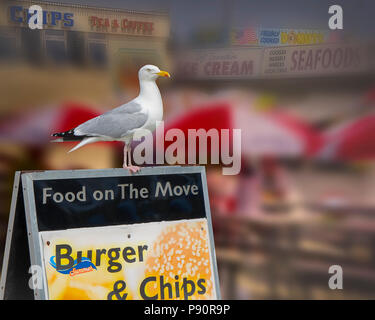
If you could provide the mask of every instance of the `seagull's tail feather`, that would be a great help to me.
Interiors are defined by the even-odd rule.
[[[50,141],[53,142],[79,142],[77,145],[67,152],[69,153],[76,150],[81,147],[87,144],[92,143],[99,141],[100,141],[100,138],[96,137],[81,135],[76,135],[74,131],[74,129],[68,131],[57,133],[52,134],[53,137],[58,137],[57,139]]]
[[[101,140],[95,137],[90,137],[88,138],[84,138],[83,140],[70,150],[67,152],[69,153],[74,151],[83,146],[87,144],[93,143]]]

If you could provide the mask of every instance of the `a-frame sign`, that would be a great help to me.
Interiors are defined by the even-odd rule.
[[[144,168],[134,176],[122,169],[16,172],[8,228],[0,288],[1,299],[213,299],[220,299],[218,278],[205,172],[204,167],[174,167]]]

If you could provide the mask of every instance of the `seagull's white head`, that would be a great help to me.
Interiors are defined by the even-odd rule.
[[[151,65],[145,65],[139,70],[138,74],[139,80],[149,80],[154,81],[160,76],[166,77],[170,77],[170,75],[168,72],[160,70],[157,66]]]

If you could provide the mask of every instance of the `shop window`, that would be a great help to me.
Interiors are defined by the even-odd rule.
[[[65,32],[62,30],[45,30],[45,50],[46,56],[49,61],[57,62],[58,63],[65,62],[67,59],[65,37]]]
[[[96,67],[103,67],[107,65],[108,63],[108,56],[107,47],[106,36],[102,34],[90,33],[88,36],[88,56],[91,64]]]
[[[5,60],[11,60],[15,58],[16,56],[16,39],[15,37],[7,36],[9,35],[0,34],[0,59]]]
[[[22,28],[21,31],[21,45],[22,53],[25,58],[28,62],[33,63],[33,64],[41,62],[42,58],[42,44],[41,35],[42,35],[40,30],[32,30],[28,28]]]
[[[0,27],[0,59],[3,60],[9,61],[14,59],[18,56],[17,47],[17,39],[18,29],[14,28]]]
[[[69,61],[75,65],[81,66],[84,65],[85,61],[85,40],[84,33],[81,32],[69,31],[67,33],[67,52]]]

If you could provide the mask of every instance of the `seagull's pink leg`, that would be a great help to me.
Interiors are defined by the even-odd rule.
[[[123,154],[123,159],[124,157],[123,163],[123,167],[124,169],[128,169],[127,162],[127,156],[128,150],[126,142],[124,145]]]
[[[127,151],[128,153],[129,165],[128,169],[132,172],[135,173],[139,171],[140,169],[141,168],[137,166],[133,166],[131,162],[131,148],[129,147]]]

